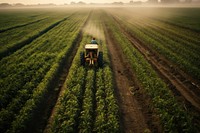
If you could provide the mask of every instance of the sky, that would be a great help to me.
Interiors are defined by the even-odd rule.
[[[43,4],[47,3],[62,4],[66,3],[68,4],[72,2],[73,1],[73,2],[77,2],[82,1],[88,3],[108,3],[117,2],[121,2],[119,1],[126,3],[130,2],[130,0],[4,0],[0,0],[0,3],[8,3],[12,4],[16,3],[31,4],[39,4],[37,3]],[[148,1],[146,0],[132,0],[135,1]]]

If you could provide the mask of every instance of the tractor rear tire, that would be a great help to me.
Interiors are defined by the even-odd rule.
[[[81,52],[80,55],[80,62],[81,66],[84,66],[85,64],[84,52]]]
[[[98,63],[99,67],[103,67],[103,52],[99,52],[98,61]]]

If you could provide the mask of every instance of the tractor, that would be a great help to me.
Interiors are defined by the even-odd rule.
[[[103,53],[104,52],[100,51],[99,45],[97,44],[85,44],[84,48],[84,52],[81,52],[80,55],[80,62],[82,66],[88,65],[91,66],[96,66],[103,67]]]

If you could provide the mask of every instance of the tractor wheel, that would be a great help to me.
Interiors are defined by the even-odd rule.
[[[103,67],[103,52],[99,52],[98,61],[98,63],[99,67]]]
[[[84,52],[81,52],[80,55],[80,63],[83,67],[85,64]]]

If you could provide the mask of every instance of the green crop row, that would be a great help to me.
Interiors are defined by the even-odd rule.
[[[13,26],[0,30],[0,33],[4,32],[15,29],[29,25],[36,23],[37,23],[43,20],[48,19],[48,17],[44,17],[44,18],[37,19],[33,21],[22,24],[17,25]]]
[[[199,20],[199,14],[196,12],[199,12],[199,9],[198,8],[194,9],[196,8],[192,8],[190,9],[187,8],[183,9],[178,9],[179,11],[184,10],[186,11],[184,11],[178,15],[176,15],[170,18],[171,17],[167,18],[168,17],[152,18],[163,23],[169,24],[174,26],[179,27],[183,29],[192,30],[190,31],[198,32],[200,31]],[[186,13],[183,13],[184,12]]]
[[[119,44],[123,51],[129,61],[132,68],[134,70],[137,77],[143,87],[152,100],[152,109],[156,111],[157,115],[159,116],[164,129],[164,132],[193,132],[194,128],[192,124],[192,121],[190,116],[176,100],[172,93],[165,83],[161,80],[151,66],[144,58],[132,45],[128,40],[126,36],[120,32],[121,30],[118,25],[113,19],[108,17],[107,15],[105,23],[116,40],[118,46]]]
[[[184,40],[185,41],[188,48],[199,48],[199,45],[198,45],[200,41],[200,38],[198,38],[199,34],[195,32],[188,30],[173,26],[174,25],[167,24],[151,19],[148,19],[144,20],[150,22],[148,23],[151,27],[155,27],[161,31],[159,32],[166,32],[168,36],[169,36],[177,41],[178,41],[178,40],[183,42],[184,44]],[[189,45],[187,44],[188,42],[189,44]]]
[[[69,20],[70,15],[74,12],[72,11],[68,13],[66,13],[66,16],[63,16],[63,14],[53,17],[53,16],[42,20],[35,23],[33,23],[29,25],[25,25],[21,27],[14,29],[12,29],[2,33],[0,33],[0,59],[4,57],[9,55],[9,54],[14,52],[24,46],[31,43],[33,41],[37,38],[44,34],[67,19],[68,18]]]
[[[198,66],[199,64],[197,63],[200,63],[195,61],[199,58],[198,50],[199,52],[199,46],[196,45],[198,44],[194,44],[183,39],[184,38],[180,38],[177,36],[175,36],[165,30],[160,30],[155,26],[154,25],[152,26],[148,24],[142,24],[140,23],[139,25],[137,24],[133,24],[132,28],[134,25],[137,27],[141,27],[137,29],[139,30],[148,36],[153,39],[157,42],[164,46],[168,51],[175,54],[179,56],[188,62],[189,62],[194,65]],[[194,48],[190,47],[194,45],[195,46]],[[132,31],[135,30],[134,28]]]
[[[163,45],[165,45],[173,50],[172,48],[176,49],[183,52],[183,53],[188,52],[189,52],[190,55],[194,54],[192,52],[196,53],[196,56],[200,48],[199,44],[200,40],[198,37],[199,36],[198,33],[183,29],[162,23],[158,21],[156,21],[150,18],[146,18],[144,17],[143,19],[139,20],[129,21],[130,28],[131,27],[133,27],[137,28],[142,31],[142,32],[147,34],[153,38],[155,38],[156,36],[157,40],[158,40],[162,41]],[[174,51],[175,53],[178,51]],[[142,21],[143,23],[140,22]],[[170,44],[169,46],[167,45]],[[132,26],[131,25],[132,23]]]
[[[85,89],[85,92],[83,98],[82,110],[79,118],[79,124],[78,128],[79,132],[85,133],[92,132],[93,128],[93,121],[95,114],[94,116],[95,102],[95,92],[96,90],[94,84],[95,86],[95,78],[93,77],[97,77],[95,75],[95,70],[88,70],[87,73]]]
[[[120,23],[120,25],[123,25],[125,30],[136,37],[141,41],[150,47],[154,48],[156,51],[164,56],[175,64],[176,64],[182,69],[194,77],[198,79],[200,79],[200,72],[198,66],[199,66],[199,62],[197,62],[199,56],[198,51],[198,49],[189,48],[188,45],[196,45],[197,47],[197,44],[193,44],[189,43],[184,40],[180,42],[173,38],[169,35],[167,34],[171,34],[164,31],[157,30],[157,28],[149,26],[149,24],[145,24],[145,21],[142,23],[131,21],[132,22],[127,22],[120,18],[121,16],[116,18]],[[187,43],[187,45],[184,44]],[[180,43],[183,42],[185,43]]]
[[[90,20],[86,26],[88,31],[85,31],[81,44],[72,64],[72,67],[70,68],[68,76],[66,80],[63,92],[60,97],[58,103],[56,107],[56,113],[54,116],[53,124],[51,126],[51,132],[119,132],[119,124],[118,107],[115,100],[113,87],[112,80],[112,73],[109,66],[108,62],[109,62],[107,53],[107,49],[106,45],[102,39],[103,38],[98,38],[103,32],[100,26],[99,22],[96,17],[98,16],[96,11],[93,11]],[[99,44],[102,48],[103,53],[105,51],[104,55],[104,59],[105,63],[103,68],[89,68],[80,66],[80,56],[79,58],[80,53],[83,49],[84,44],[88,43],[88,39],[90,42],[92,31],[96,36],[97,40],[101,40],[101,44]]]
[[[15,53],[1,60],[1,64],[0,69],[1,73],[1,77],[0,81],[1,85],[0,98],[1,102],[0,119],[0,128],[2,132],[19,132],[24,131],[29,123],[33,117],[35,112],[44,98],[53,81],[56,77],[58,73],[61,68],[63,63],[70,55],[71,49],[79,36],[80,29],[84,23],[89,12],[84,12],[79,14],[74,15],[68,20],[64,21],[58,25],[52,30],[48,32],[32,42],[30,45],[26,46],[19,50]]]
[[[18,9],[1,9],[0,16],[0,32],[4,32],[8,30],[10,30],[16,28],[22,27],[33,23],[39,21],[37,20],[41,20],[45,18],[62,18],[67,16],[65,15],[72,13],[72,11],[75,11],[76,9],[74,10],[65,8],[57,10],[59,9],[55,8],[46,8],[48,9],[40,8],[26,8],[20,9],[20,8]]]
[[[46,12],[41,13],[41,11],[35,10],[36,11],[29,9],[25,10],[17,9],[19,10],[15,9],[4,9],[6,10],[1,10],[0,15],[0,32],[3,31],[7,30],[8,29],[12,29],[10,28],[16,27],[21,25],[25,25],[41,19],[44,18],[45,14],[44,13]]]
[[[110,65],[108,49],[104,41],[105,41],[105,38],[103,26],[103,21],[104,20],[100,19],[104,17],[101,10],[96,11],[96,15],[97,13],[95,20],[99,20],[96,23],[96,29],[98,29],[99,34],[97,35],[102,37],[102,50],[104,54],[104,67],[103,69],[99,69],[96,75],[96,85],[97,89],[96,95],[97,105],[96,114],[97,114],[95,122],[94,131],[97,132],[111,132],[115,133],[116,132],[120,132],[119,119],[119,115],[118,108],[119,108],[116,102],[116,99],[114,95],[113,79],[111,70],[109,65]],[[104,109],[105,111],[102,110]]]
[[[119,132],[119,120],[118,107],[116,103],[116,100],[114,96],[114,93],[112,81],[112,75],[111,71],[109,67],[105,67],[104,69],[99,69],[96,76],[96,91],[97,89],[96,96],[96,101],[97,105],[96,110],[96,117],[94,125],[94,132],[112,132],[114,133]]]
[[[60,96],[58,104],[56,106],[56,114],[54,115],[54,119],[50,130],[48,131],[51,132],[74,132],[78,129],[74,128],[78,125],[78,119],[81,109],[81,102],[83,95],[84,91],[84,87],[86,75],[86,70],[84,67],[80,67],[79,56],[81,54],[76,54],[72,63],[72,65],[70,69],[69,68],[69,73],[65,82],[63,91]],[[80,53],[80,47],[78,51],[77,53]]]
[[[23,49],[21,49],[13,55],[6,58],[1,61],[1,79],[2,85],[1,83],[3,89],[1,91],[1,97],[7,97],[7,95],[11,95],[12,94],[11,98],[14,97],[15,93],[14,88],[21,88],[23,84],[24,84],[30,80],[36,81],[40,79],[36,75],[37,79],[33,80],[33,76],[30,74],[38,74],[42,73],[42,65],[45,63],[52,62],[52,59],[54,59],[55,55],[60,53],[64,47],[71,47],[67,44],[69,43],[62,43],[68,41],[73,37],[77,35],[77,32],[79,28],[80,22],[76,24],[74,23],[74,19],[70,22],[66,21],[66,22],[55,28],[56,29],[52,31],[48,33],[47,33],[39,39],[35,40],[32,44],[34,45],[32,46],[28,46]],[[3,108],[7,106],[6,102],[10,101],[10,97],[8,101],[6,98],[2,98],[1,103],[1,104]],[[73,32],[69,31],[72,27],[76,27]],[[65,32],[65,30],[61,30],[63,26],[67,27]],[[60,31],[60,30],[63,32],[58,33],[55,31]],[[23,76],[24,75],[23,79],[21,76]],[[53,35],[57,34],[57,36]],[[3,101],[5,101],[5,105],[4,103]],[[41,71],[36,71],[39,70]],[[14,84],[9,84],[12,83]]]

